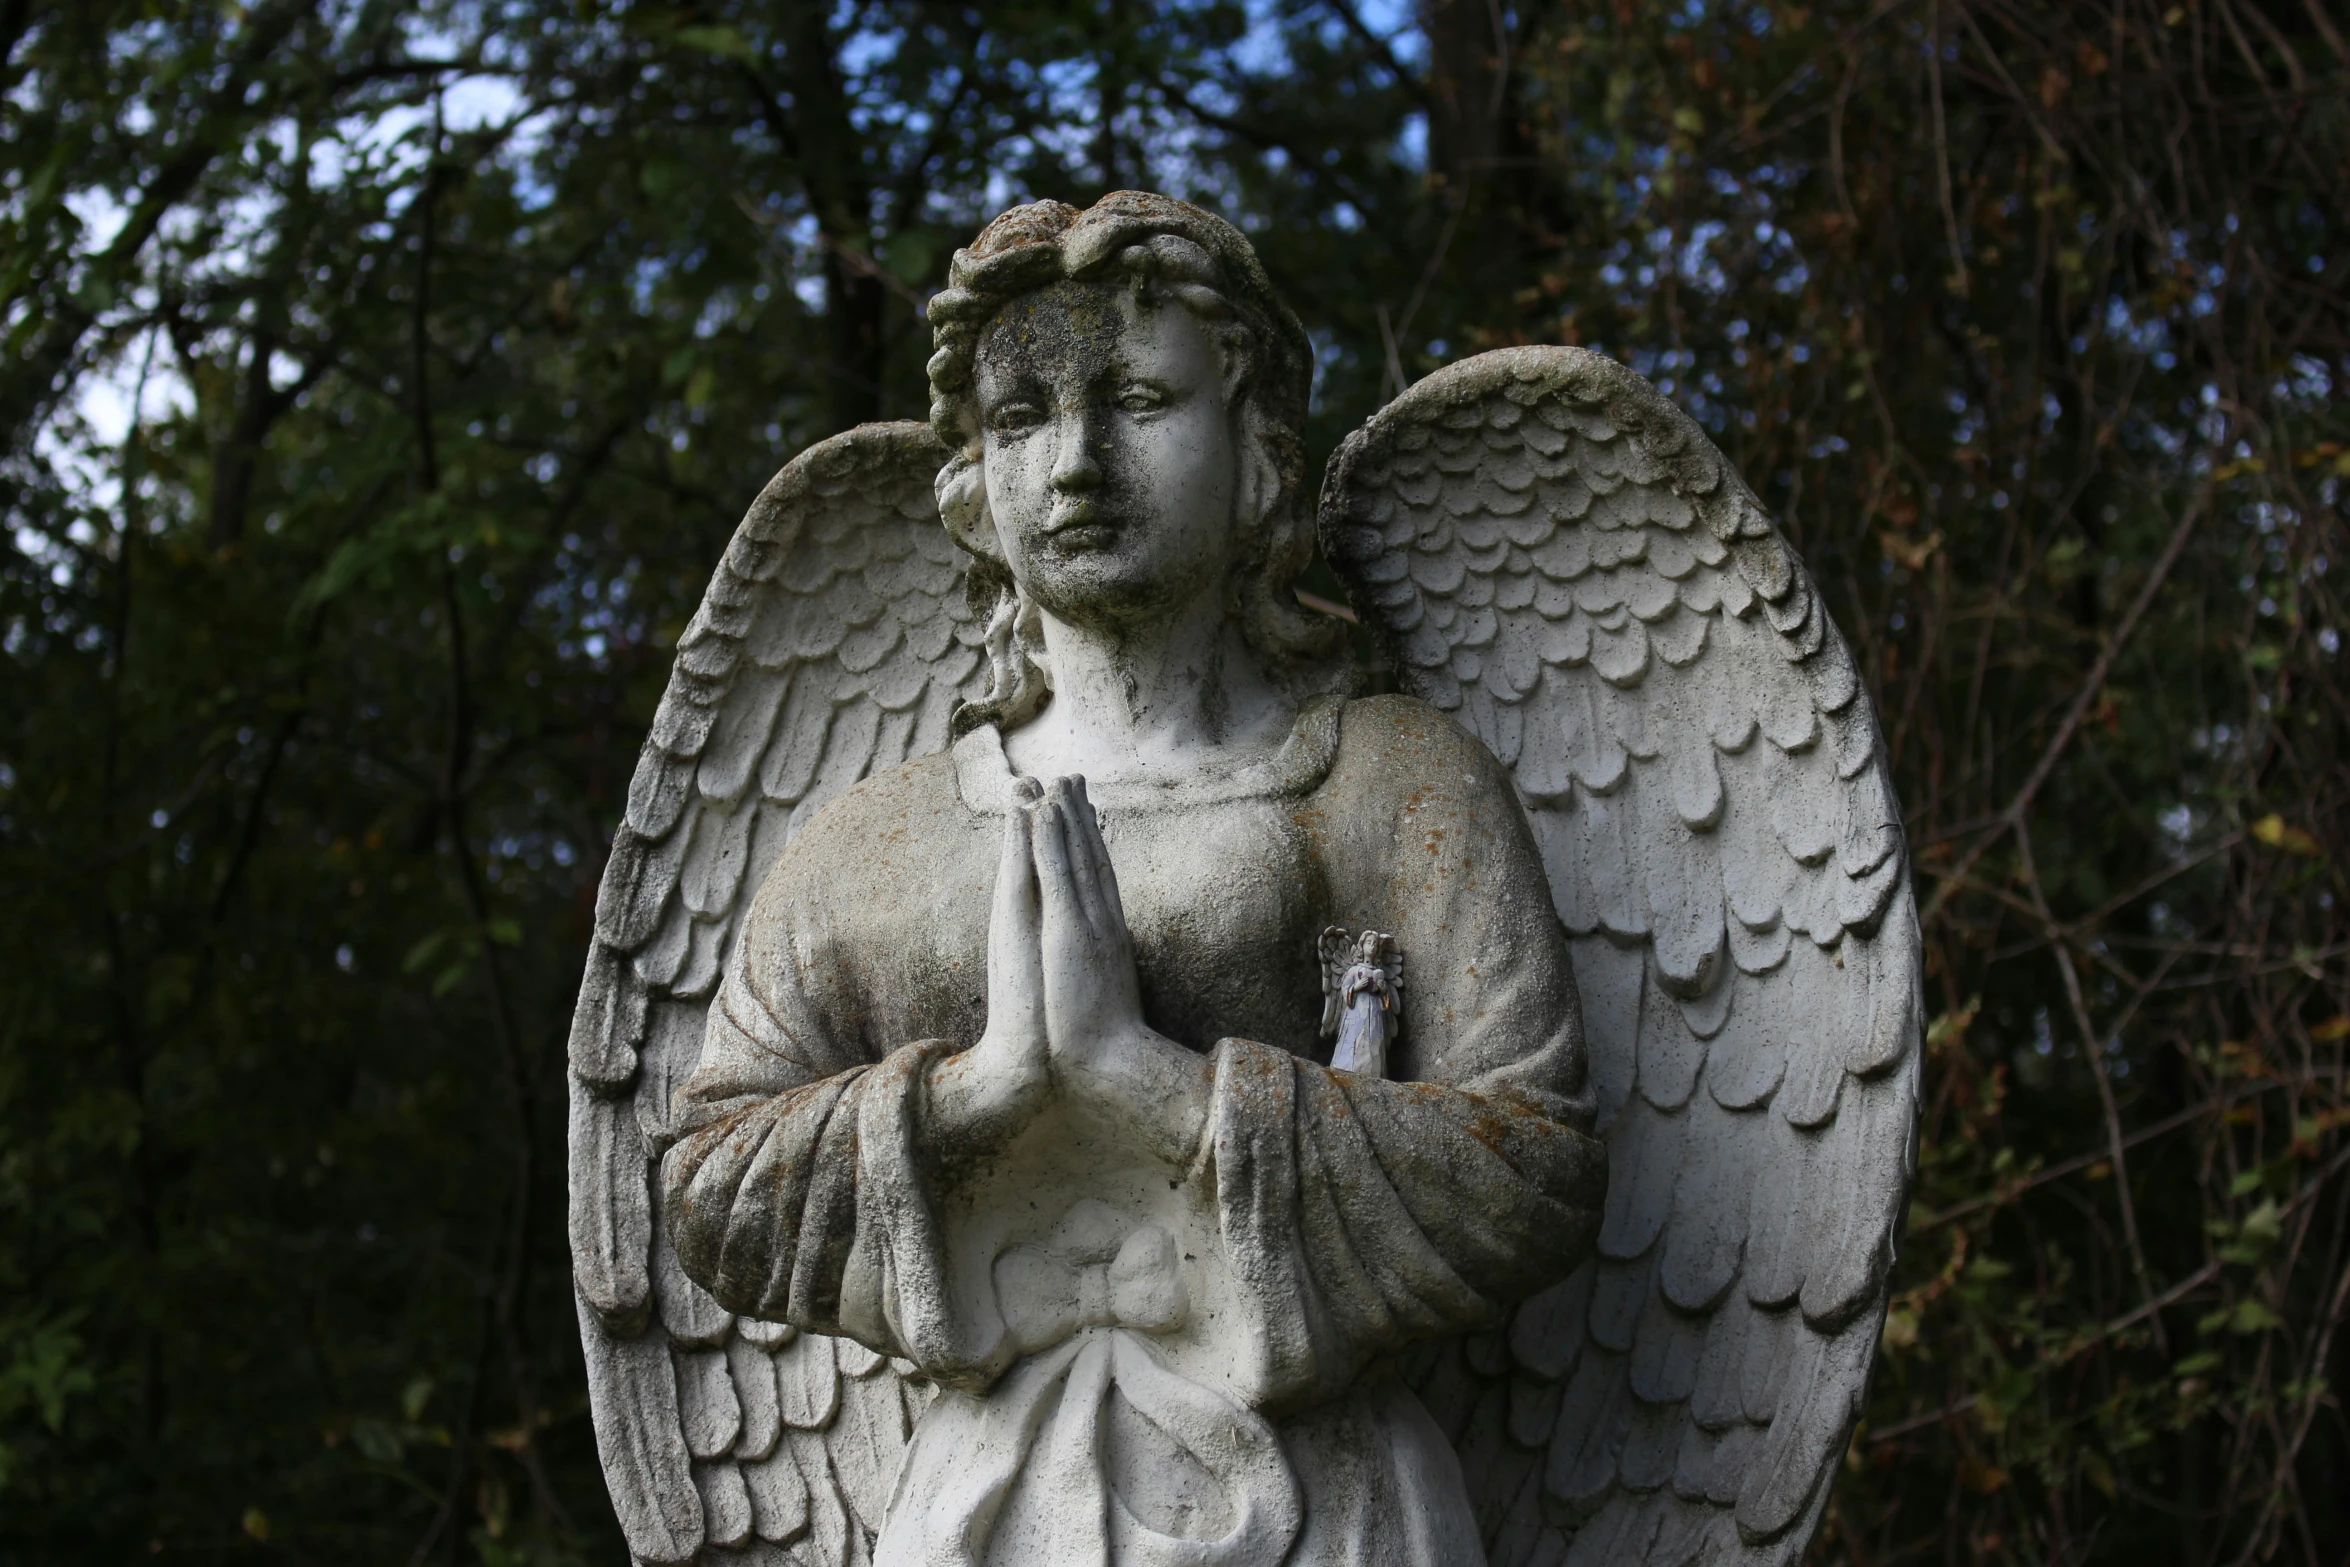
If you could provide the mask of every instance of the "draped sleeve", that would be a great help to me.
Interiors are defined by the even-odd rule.
[[[1244,1399],[1260,1408],[1305,1407],[1343,1392],[1366,1363],[1420,1339],[1499,1325],[1509,1305],[1561,1278],[1587,1253],[1596,1231],[1605,1164],[1598,1144],[1511,1089],[1485,1095],[1442,1086],[1362,1079],[1244,1040],[1221,1045],[1206,1150],[1227,1264],[1250,1325],[1249,1362],[1237,1377]]]
[[[1336,916],[1395,935],[1404,959],[1404,1030],[1389,1059],[1398,1081],[1361,1078],[1262,1044],[1231,1039],[1218,1046],[1216,1083],[1203,1155],[1228,1262],[1255,1329],[1248,1396],[1261,1407],[1304,1406],[1341,1392],[1365,1363],[1417,1339],[1497,1326],[1512,1304],[1565,1277],[1591,1250],[1604,1201],[1607,1161],[1592,1128],[1580,1009],[1565,938],[1531,834],[1499,763],[1451,720],[1411,698],[1377,698],[1349,704],[1337,767],[1300,816],[1318,839]]]
[[[918,986],[919,950],[880,951],[829,895],[854,864],[868,915],[891,916],[890,904],[918,874],[968,877],[987,840],[957,808],[911,869],[872,853],[874,816],[900,819],[935,778],[883,777],[838,802],[792,841],[761,887],[709,1015],[698,1066],[675,1094],[660,1178],[681,1266],[728,1310],[853,1338],[880,1352],[911,1361],[949,1385],[984,1384],[1009,1360],[997,1314],[949,1285],[934,1201],[941,1175],[923,1147],[925,1080],[929,1063],[975,1038],[979,1020],[967,993]],[[944,906],[968,906],[970,891]],[[924,885],[924,906],[939,902]]]
[[[736,1022],[723,1007],[714,1008],[701,1066],[681,1091],[681,1136],[664,1157],[662,1172],[681,1264],[728,1310],[851,1337],[883,1353],[912,1361],[949,1384],[985,1384],[1009,1359],[999,1320],[951,1290],[931,1195],[932,1173],[919,1151],[925,1069],[948,1045],[935,1039],[911,1042],[874,1061],[822,1078]]]

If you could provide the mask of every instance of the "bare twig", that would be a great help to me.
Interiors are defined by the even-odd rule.
[[[1410,383],[1402,367],[1397,341],[1387,306],[1380,302],[1375,308],[1382,339],[1384,358],[1382,401],[1390,400],[1408,389]]]
[[[1459,226],[1466,204],[1466,197],[1457,192],[1452,194],[1448,204],[1450,209],[1428,260],[1396,323],[1391,339],[1398,344],[1408,335],[1412,324],[1442,266]]]
[[[1297,602],[1307,610],[1354,624],[1360,624],[1359,615],[1351,608],[1327,599],[1301,588],[1294,588],[1293,594]]]
[[[1987,1194],[1912,1220],[1907,1231],[1911,1236],[1922,1234],[1988,1208],[2000,1207],[2039,1187],[2111,1160],[2110,1145],[2044,1167],[2025,1178]],[[2124,1138],[2125,1147],[2134,1147],[2198,1121],[2220,1115],[2239,1104],[2266,1092],[2309,1087],[2329,1079],[2302,1078],[2252,1084],[2221,1098],[2205,1101],[2141,1127]]]
[[[1970,292],[1970,282],[1953,201],[1942,85],[1942,35],[1938,3],[1929,7],[1927,46],[1928,77],[1935,149],[1938,192],[1952,263],[1952,291],[1963,297]]]
[[[1921,911],[1921,923],[1930,923],[1986,851],[2025,820],[2037,794],[2076,735],[2117,660],[2183,552],[2210,501],[2211,486],[2208,481],[2196,490],[2136,597],[2079,686],[2065,718],[2011,802],[1950,870],[1939,873],[1935,891]]]
[[[1426,88],[1419,78],[1407,70],[1395,54],[1390,40],[1382,37],[1369,26],[1356,7],[1345,0],[1324,0],[1328,7],[1341,21],[1342,25],[1379,63],[1392,80],[1424,105],[1427,100]]]
[[[2113,1164],[2113,1180],[2132,1266],[2143,1292],[2152,1302],[2154,1291],[2142,1244],[2127,1170],[2126,1147],[2104,1046],[2091,1019],[2068,943],[2059,939],[2051,944],[2069,1003],[2097,1087],[2108,1136],[2108,1152]],[[2044,925],[2053,930],[2055,922],[2047,904],[2034,860],[2028,828],[2020,821],[2015,829],[2020,861],[2030,898]],[[2169,1349],[2159,1315],[2152,1321],[2159,1346],[2167,1355]]]

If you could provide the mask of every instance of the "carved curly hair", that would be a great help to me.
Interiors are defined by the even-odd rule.
[[[989,619],[990,691],[955,714],[956,735],[987,722],[1013,729],[1041,709],[1052,688],[1038,611],[1020,590],[992,540],[982,467],[982,436],[973,388],[974,362],[984,329],[1012,301],[1063,280],[1126,282],[1143,305],[1180,304],[1213,333],[1243,367],[1233,395],[1240,417],[1244,543],[1229,591],[1244,637],[1272,677],[1301,694],[1343,686],[1348,671],[1333,658],[1342,640],[1337,625],[1300,609],[1291,590],[1313,552],[1313,523],[1299,496],[1304,466],[1302,435],[1312,370],[1310,344],[1296,316],[1278,299],[1251,245],[1237,229],[1204,209],[1161,195],[1128,191],[1107,195],[1084,212],[1061,202],[1042,201],[1006,210],[952,259],[948,286],[928,304],[936,351],[928,364],[934,429],[955,453],[936,479],[939,504],[951,535],[974,559],[968,582],[974,608]]]

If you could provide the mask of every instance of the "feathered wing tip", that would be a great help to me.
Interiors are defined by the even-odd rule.
[[[1389,642],[1404,687],[1457,716],[1513,771],[1571,939],[1611,1183],[1597,1252],[1563,1284],[1520,1306],[1505,1336],[1421,1356],[1422,1396],[1456,1441],[1494,1562],[1784,1562],[1800,1557],[1815,1528],[1873,1356],[1911,1155],[1919,1052],[1919,944],[1899,819],[1871,704],[1809,577],[1736,472],[1687,416],[1631,371],[1582,349],[1517,348],[1480,355],[1422,381],[1348,440],[1324,477],[1322,543],[1364,619]]]
[[[986,628],[965,595],[965,555],[943,528],[934,483],[949,454],[925,424],[868,425],[810,448],[784,467],[751,505],[684,634],[606,865],[570,1050],[570,1232],[595,1431],[616,1509],[634,1559],[647,1563],[792,1561],[838,1567],[867,1558],[896,1461],[929,1390],[858,1344],[728,1314],[680,1271],[655,1199],[654,1150],[665,1144],[670,1095],[697,1062],[705,1019],[745,909],[783,843],[826,801],[870,773],[944,747],[953,713],[987,684]]]

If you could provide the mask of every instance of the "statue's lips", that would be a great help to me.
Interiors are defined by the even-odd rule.
[[[1103,551],[1113,546],[1122,530],[1120,525],[1090,503],[1080,503],[1053,521],[1046,531],[1046,539],[1058,551],[1076,553]]]

